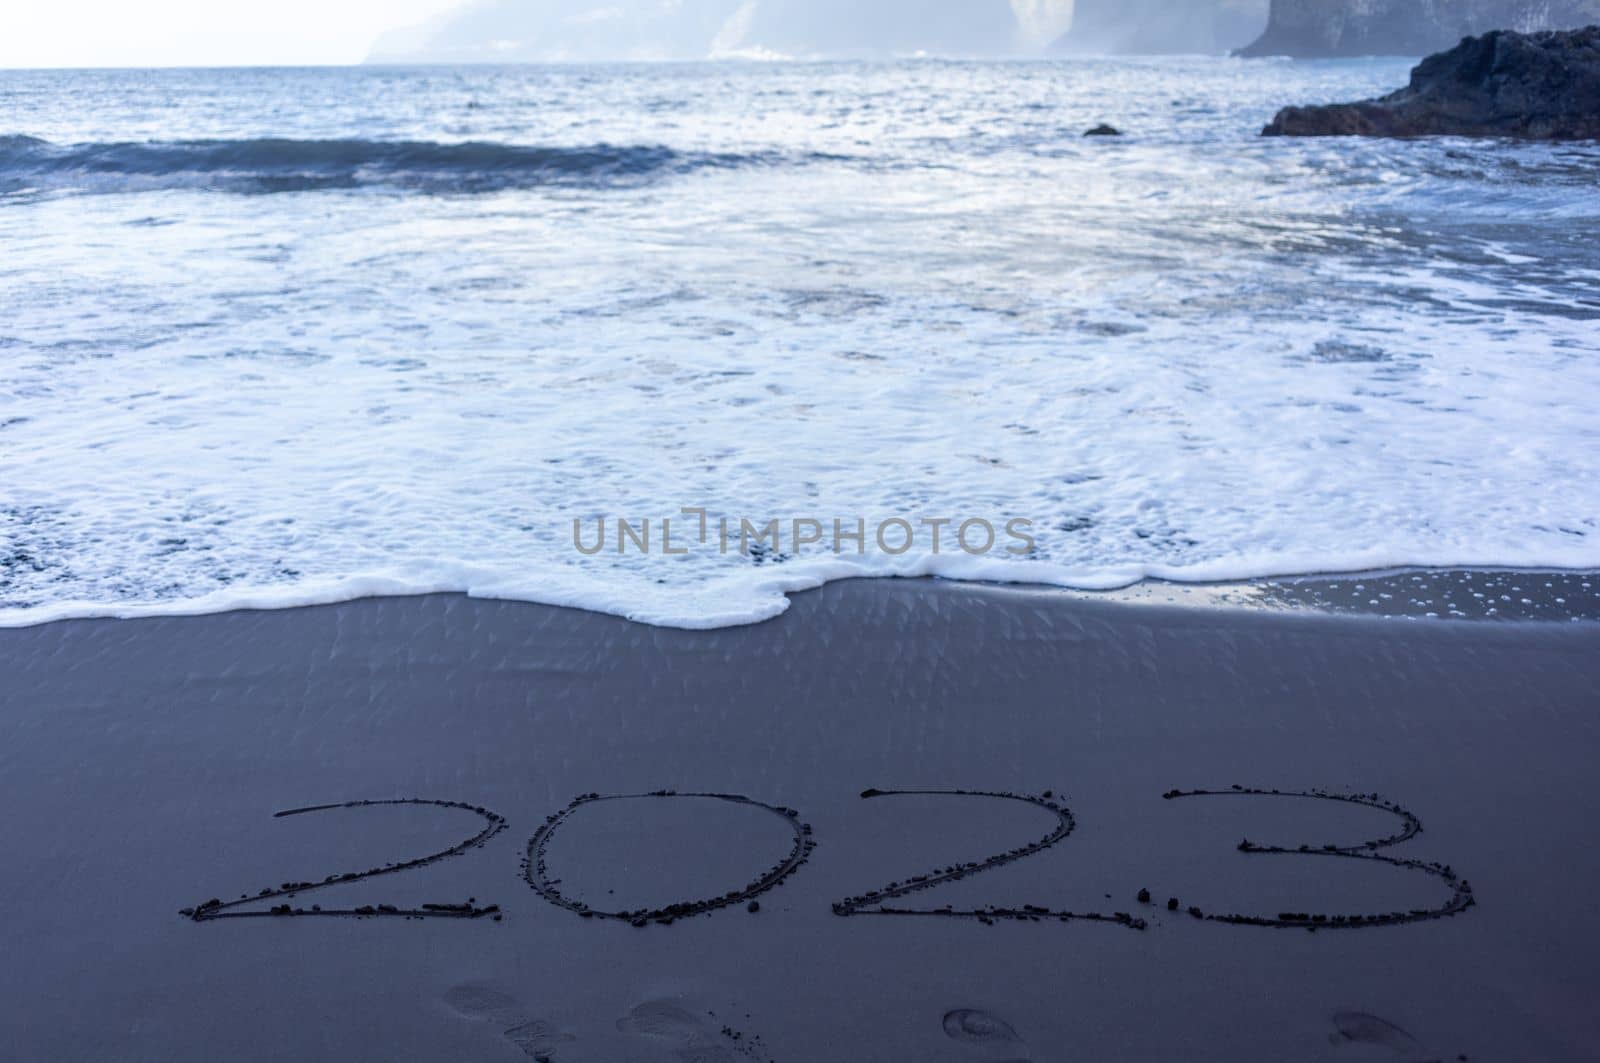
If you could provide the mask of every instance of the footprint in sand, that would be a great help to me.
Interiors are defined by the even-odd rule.
[[[617,1023],[617,1030],[669,1044],[677,1058],[686,1063],[735,1063],[735,1054],[724,1042],[724,1035],[675,1002],[664,1000],[652,1000],[639,1004]]]
[[[1436,1057],[1428,1055],[1422,1044],[1404,1029],[1377,1016],[1360,1011],[1338,1011],[1331,1017],[1335,1031],[1329,1035],[1329,1041],[1336,1047],[1343,1045],[1371,1046],[1387,1050],[1391,1055],[1401,1057],[1410,1063],[1439,1063]]]
[[[560,1045],[573,1041],[573,1037],[546,1020],[533,1020],[505,1030],[504,1037],[538,1063],[549,1063],[553,1060],[555,1051]]]
[[[444,994],[445,1004],[464,1017],[477,1020],[499,1019],[503,1016],[514,1016],[519,1010],[519,1005],[513,997],[489,987],[469,984],[453,987]]]
[[[530,1019],[516,999],[490,987],[475,985],[462,985],[450,989],[444,996],[445,1003],[458,1014],[468,1019],[490,1023],[502,1027],[504,1038],[537,1063],[553,1063],[555,1052],[560,1045],[573,1041],[573,1037],[546,1020]]]
[[[1025,1044],[1012,1027],[1003,1020],[978,1009],[965,1008],[948,1011],[943,1020],[944,1031],[953,1040],[980,1045],[993,1050],[1006,1053],[1003,1063],[1030,1063],[1024,1056],[1014,1054],[1025,1050]]]

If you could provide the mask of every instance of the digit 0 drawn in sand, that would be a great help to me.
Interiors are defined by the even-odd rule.
[[[807,861],[814,848],[811,826],[801,822],[795,809],[770,805],[739,794],[685,793],[663,790],[644,794],[615,795],[585,794],[574,799],[565,809],[550,816],[529,841],[523,867],[524,878],[534,890],[551,903],[586,918],[619,920],[641,928],[653,923],[662,925],[744,903],[752,913],[760,908],[755,899],[779,885]],[[795,835],[790,853],[747,885],[715,898],[681,901],[655,908],[605,912],[562,893],[549,873],[546,851],[550,841],[578,810],[602,802],[653,800],[660,799],[692,799],[716,801],[762,809],[784,822]]]
[[[481,846],[505,828],[506,819],[481,806],[460,802],[407,798],[384,800],[362,800],[297,808],[274,813],[276,819],[336,810],[396,806],[428,806],[469,811],[482,818],[485,825],[477,834],[447,849],[410,860],[390,863],[364,871],[328,875],[320,882],[284,882],[225,903],[216,897],[192,908],[185,908],[179,913],[197,922],[219,919],[293,917],[402,917],[410,919],[446,918],[467,919],[489,917],[498,922],[501,918],[498,905],[479,906],[473,897],[463,903],[440,902],[406,910],[390,904],[370,904],[344,909],[325,909],[316,904],[308,908],[286,903],[276,904],[267,910],[244,907],[282,898],[291,899],[319,889],[424,867]]]
[[[1235,785],[1226,790],[1170,790],[1162,795],[1165,800],[1199,797],[1274,797],[1328,801],[1373,808],[1393,814],[1401,819],[1401,829],[1389,836],[1348,846],[1303,844],[1293,848],[1258,844],[1246,838],[1239,843],[1237,851],[1249,855],[1278,855],[1333,858],[1377,862],[1438,878],[1449,886],[1452,894],[1445,903],[1437,908],[1366,914],[1332,914],[1282,911],[1276,917],[1235,914],[1208,914],[1193,906],[1186,910],[1193,918],[1229,924],[1312,930],[1350,929],[1407,924],[1457,915],[1476,904],[1470,883],[1447,864],[1387,856],[1377,851],[1412,840],[1423,828],[1415,814],[1377,794],[1340,794],[1318,789],[1300,791],[1252,788]],[[1169,910],[1179,910],[1180,904],[1175,898],[1166,902]],[[1149,904],[1148,890],[1140,890],[1140,901]]]
[[[1144,931],[1147,922],[1128,913],[1070,912],[1029,905],[1018,908],[996,906],[959,910],[947,905],[939,908],[905,908],[889,906],[888,901],[966,878],[1033,856],[1061,842],[1075,829],[1076,821],[1069,809],[1055,800],[1052,790],[1036,796],[1002,792],[958,790],[889,790],[869,789],[861,793],[863,800],[892,796],[945,796],[1012,801],[1031,805],[1051,812],[1058,820],[1052,831],[1037,841],[989,857],[983,861],[954,864],[845,899],[832,905],[835,915],[937,916],[972,919],[988,925],[1000,920],[1068,922],[1078,920],[1112,923]]]

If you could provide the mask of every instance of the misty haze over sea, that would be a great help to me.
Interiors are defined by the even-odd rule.
[[[1055,53],[1104,54],[1224,53],[1252,42],[1267,25],[1268,0],[1017,0],[881,0],[868,4],[847,0],[635,0],[581,6],[559,0],[479,0],[426,23],[386,34],[373,46],[371,62],[593,61],[730,58],[750,59],[930,56],[1036,56]]]
[[[847,0],[628,0],[576,4],[563,0],[478,0],[423,25],[391,33],[376,43],[371,58],[377,62],[550,61],[798,57],[929,53],[965,55],[1000,54],[1041,50],[1054,42],[1071,24],[1074,0],[884,0],[867,4]]]

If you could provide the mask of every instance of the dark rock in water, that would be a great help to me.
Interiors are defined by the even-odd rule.
[[[1365,136],[1388,137],[1445,136],[1506,137],[1555,140],[1600,139],[1600,25],[1580,30],[1525,34],[1500,30],[1466,40],[1450,51],[1428,57],[1413,70],[1409,86],[1379,99],[1346,104],[1284,108],[1262,132],[1267,136]]]
[[[1102,123],[1093,128],[1086,131],[1083,135],[1087,137],[1110,136],[1122,136],[1121,131],[1111,125]]]
[[[1367,55],[1425,55],[1451,47],[1465,36],[1484,34],[1497,29],[1511,29],[1526,33],[1576,28],[1600,22],[1600,0],[1272,0],[1266,33],[1237,54],[1245,56],[1343,57]]]

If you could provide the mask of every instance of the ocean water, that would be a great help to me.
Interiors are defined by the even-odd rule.
[[[1404,83],[1404,61],[1305,63],[1194,59],[1013,63],[758,64],[223,71],[0,72],[0,623],[323,601],[365,594],[448,590],[578,605],[664,624],[707,627],[773,616],[792,590],[858,574],[932,574],[1104,588],[1148,577],[1201,580],[1417,565],[1600,567],[1600,145],[1262,140],[1255,133],[1281,104],[1368,96]],[[952,548],[950,531],[971,519],[1003,529],[989,553]],[[735,528],[732,548],[698,540],[688,506]],[[616,519],[653,523],[653,550],[618,549]],[[881,549],[872,530],[900,518],[916,533],[905,552]],[[779,542],[738,542],[739,521],[784,521]],[[832,539],[832,521],[868,528],[866,550]],[[608,546],[594,555],[574,548],[574,519],[587,545],[604,518]],[[796,546],[791,520],[817,520],[824,541]],[[936,554],[923,520],[952,520]],[[1119,139],[1080,136],[1102,120],[1128,133]],[[661,519],[673,518],[676,554],[660,550]],[[1027,520],[1028,549],[1003,528]]]

